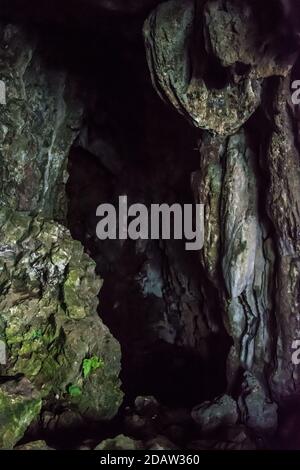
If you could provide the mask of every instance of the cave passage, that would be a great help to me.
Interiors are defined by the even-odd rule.
[[[299,109],[292,99],[298,94],[300,30],[295,0],[259,2],[255,0],[129,0],[126,8],[120,0],[88,0],[62,4],[34,0],[26,9],[24,0],[2,0],[0,27],[0,82],[6,99],[1,108],[0,149],[0,448],[110,449],[237,449],[298,448],[300,378],[298,371],[299,345],[300,251]],[[199,253],[186,250],[186,240],[98,240],[96,208],[106,203],[118,206],[119,196],[126,196],[129,204],[204,205],[204,247]]]
[[[98,274],[105,280],[99,298],[99,315],[120,342],[122,350],[122,380],[126,404],[139,395],[153,395],[168,406],[191,406],[222,392],[225,387],[224,363],[229,343],[225,336],[220,343],[218,335],[209,337],[204,346],[197,330],[197,317],[202,298],[191,292],[194,311],[181,312],[188,307],[180,304],[180,295],[185,295],[190,282],[201,284],[201,271],[191,253],[185,251],[182,241],[165,242],[153,241],[99,241],[96,236],[96,208],[103,203],[116,204],[119,196],[125,194],[131,203],[140,202],[148,206],[152,203],[194,203],[191,185],[191,173],[197,169],[198,161],[197,142],[199,135],[158,98],[152,86],[144,52],[142,36],[138,34],[131,40],[119,34],[115,25],[106,36],[99,34],[91,40],[96,43],[97,56],[90,56],[87,67],[90,71],[91,84],[85,91],[88,103],[82,132],[69,155],[69,178],[67,188],[69,202],[68,223],[73,237],[81,241],[89,255],[96,261]],[[181,292],[172,283],[171,272],[177,266],[187,284],[180,286]],[[178,253],[181,265],[175,264],[174,253]],[[88,47],[81,43],[81,47],[84,52]]]

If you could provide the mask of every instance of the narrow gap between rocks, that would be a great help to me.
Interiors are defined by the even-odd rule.
[[[193,437],[194,425],[190,417],[191,408],[207,399],[212,399],[226,390],[225,364],[230,342],[224,334],[201,336],[198,322],[203,300],[201,296],[201,267],[193,253],[185,250],[183,241],[157,242],[99,241],[96,236],[96,207],[102,203],[111,203],[116,206],[120,195],[128,195],[128,203],[142,202],[149,207],[151,203],[195,203],[191,187],[191,174],[199,168],[199,154],[197,143],[200,135],[179,116],[160,100],[152,86],[146,60],[140,24],[121,22],[115,20],[110,23],[102,23],[88,29],[59,27],[35,27],[44,51],[44,59],[49,69],[67,69],[77,84],[79,98],[84,104],[84,118],[80,134],[69,154],[67,194],[69,202],[67,224],[74,239],[81,241],[86,251],[96,263],[96,271],[105,282],[99,296],[99,315],[122,346],[121,378],[125,399],[117,417],[108,423],[90,423],[71,416],[61,432],[57,428],[54,432],[42,430],[37,424],[31,427],[22,442],[42,438],[55,448],[74,448],[89,438],[96,443],[125,431],[137,438],[142,438],[139,429],[134,424],[134,401],[139,396],[153,396],[163,409],[161,421],[146,433],[148,438],[153,438],[165,427],[170,428],[169,437],[180,446]],[[53,408],[53,413],[64,413],[64,409]]]
[[[193,316],[197,316],[198,312],[183,313],[181,309],[186,307],[179,304],[178,289],[186,290],[191,282],[200,284],[201,271],[191,253],[184,250],[183,242],[163,243],[156,241],[139,243],[131,241],[99,241],[95,233],[97,222],[96,209],[99,204],[110,203],[117,207],[119,195],[127,195],[129,203],[142,202],[149,208],[151,203],[194,203],[190,182],[191,173],[197,169],[199,156],[197,149],[197,133],[158,98],[151,84],[141,37],[137,37],[133,44],[123,39],[118,42],[117,54],[114,49],[115,36],[111,35],[106,41],[106,54],[101,63],[93,72],[95,85],[91,93],[87,90],[91,103],[91,109],[86,114],[86,131],[90,138],[89,149],[83,149],[79,140],[71,151],[69,161],[69,180],[67,189],[69,201],[68,223],[73,237],[81,241],[89,255],[96,261],[98,275],[105,281],[99,297],[99,314],[121,345],[122,351],[122,367],[121,376],[125,398],[120,414],[140,395],[152,395],[167,407],[188,409],[206,399],[212,398],[225,390],[225,360],[229,342],[220,342],[217,337],[210,337],[204,344],[194,324]],[[186,285],[178,286],[172,285],[173,268],[180,270]],[[195,308],[201,309],[201,298],[195,301]],[[181,263],[176,267],[174,256],[175,251]],[[203,348],[207,349],[208,358],[204,360]]]

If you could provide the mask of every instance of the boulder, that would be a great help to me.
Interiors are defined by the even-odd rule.
[[[277,404],[273,402],[268,396],[265,389],[256,377],[249,372],[245,372],[244,379],[242,386],[242,391],[238,400],[238,404],[241,416],[241,419],[244,424],[251,429],[258,435],[271,435],[276,431],[278,423],[277,408],[278,410]]]
[[[236,424],[238,420],[238,415],[237,404],[231,397],[227,395],[223,395],[212,402],[208,401],[196,407],[192,411],[192,416],[194,420],[200,427],[203,433],[211,433],[216,431],[220,428]]]
[[[97,315],[98,293],[103,281],[95,276],[95,264],[84,252],[80,243],[73,240],[66,228],[38,217],[34,218],[8,209],[1,209],[0,215],[0,337],[4,340],[7,350],[7,364],[1,367],[1,376],[8,377],[22,374],[35,386],[41,398],[54,400],[59,403],[72,407],[85,417],[104,420],[112,418],[117,412],[122,400],[118,375],[120,371],[120,346]],[[6,425],[0,420],[0,429]],[[29,424],[29,419],[23,422]]]

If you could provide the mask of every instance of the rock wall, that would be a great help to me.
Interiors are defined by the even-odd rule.
[[[6,83],[6,105],[1,105],[0,128],[0,343],[0,448],[14,448],[28,428],[37,432],[37,447],[45,447],[39,430],[59,435],[95,420],[110,421],[118,411],[123,395],[120,389],[120,347],[98,314],[122,344],[124,388],[131,405],[122,413],[123,424],[116,439],[102,441],[99,448],[128,448],[174,449],[174,442],[189,448],[254,448],[273,436],[278,424],[278,408],[299,395],[300,380],[297,366],[292,363],[292,342],[299,337],[299,203],[300,191],[298,114],[290,99],[290,81],[298,71],[299,25],[294,14],[296,0],[244,0],[147,0],[141,1],[97,0],[65,2],[1,0],[0,45],[0,79]],[[115,204],[121,194],[128,194],[129,203],[183,203],[199,202],[205,204],[205,244],[199,255],[186,252],[181,241],[99,241],[95,234],[97,206],[104,201]],[[142,23],[148,14],[144,27],[145,52],[142,41]],[[185,410],[170,411],[169,406],[185,406]],[[140,393],[157,396],[134,399]],[[136,441],[122,435],[127,431]],[[101,287],[100,308],[97,299]]]
[[[229,391],[234,389],[242,371],[251,371],[279,401],[298,392],[300,383],[296,366],[291,363],[291,351],[293,340],[298,333],[299,239],[299,152],[294,132],[298,125],[290,106],[290,73],[295,57],[283,57],[278,49],[276,32],[268,34],[267,30],[261,35],[255,2],[221,1],[215,0],[204,2],[171,0],[157,7],[148,18],[144,27],[145,44],[153,83],[161,97],[198,128],[203,129],[200,146],[200,167],[193,177],[193,184],[196,200],[205,204],[205,244],[201,259],[206,278],[212,286],[222,313],[223,325],[234,342],[228,358],[227,370]],[[216,328],[208,307],[207,317],[211,329]],[[209,306],[210,292],[203,290]],[[259,130],[259,123],[265,123],[265,132]]]
[[[95,264],[84,252],[80,243],[73,240],[68,230],[57,222],[65,220],[66,204],[65,189],[68,153],[81,125],[82,106],[76,95],[76,87],[65,70],[54,70],[47,62],[39,41],[19,26],[1,23],[0,72],[7,89],[6,105],[2,105],[0,121],[1,134],[0,147],[1,172],[0,177],[1,206],[0,211],[0,345],[5,348],[6,361],[0,367],[0,448],[11,448],[16,444],[32,421],[38,417],[42,406],[47,407],[50,403],[72,408],[86,418],[106,420],[114,417],[123,399],[118,377],[120,370],[120,347],[97,315],[98,293],[103,283],[95,274]]]

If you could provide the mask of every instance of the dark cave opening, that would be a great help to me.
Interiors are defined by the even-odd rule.
[[[191,174],[199,168],[198,132],[161,101],[152,86],[146,60],[142,37],[139,31],[140,19],[136,25],[123,23],[120,30],[118,21],[95,25],[89,32],[85,29],[33,25],[41,40],[44,59],[50,69],[66,68],[77,84],[79,98],[83,103],[85,110],[81,132],[69,155],[67,193],[69,202],[67,225],[74,239],[81,241],[86,251],[96,262],[97,272],[105,281],[99,297],[99,315],[120,343],[122,350],[122,369],[121,376],[125,398],[118,416],[111,423],[91,424],[71,416],[61,433],[57,430],[44,434],[44,438],[55,447],[74,447],[88,437],[96,440],[117,434],[115,429],[123,429],[127,406],[131,406],[136,397],[152,395],[164,406],[171,409],[187,410],[205,400],[213,398],[226,391],[226,360],[231,342],[224,332],[202,335],[207,329],[201,312],[203,301],[201,294],[201,268],[194,254],[186,251],[181,241],[139,243],[114,241],[100,242],[96,236],[96,207],[103,202],[116,203],[118,196],[127,194],[130,202],[194,204],[194,198],[191,186]],[[33,436],[40,437],[40,427],[30,429],[25,441]],[[188,419],[186,429],[193,431],[194,424]],[[54,407],[52,411],[57,415],[66,411]],[[220,316],[220,312],[214,312],[214,316]]]
[[[55,449],[94,449],[103,441],[123,435],[140,442],[146,448],[203,448],[206,444],[216,448],[299,448],[299,387],[294,360],[289,358],[293,335],[298,335],[299,277],[299,109],[292,100],[292,82],[299,76],[299,59],[292,67],[299,45],[299,29],[294,0],[261,2],[250,0],[244,3],[237,0],[214,2],[218,12],[201,12],[207,0],[197,2],[191,29],[174,34],[173,13],[176,24],[179,1],[166,17],[154,14],[147,39],[148,68],[142,26],[153,7],[164,0],[128,0],[126,7],[118,0],[98,0],[66,2],[34,0],[27,6],[25,0],[3,0],[1,40],[3,69],[10,77],[9,100],[3,121],[12,125],[12,140],[3,126],[4,151],[0,150],[4,209],[35,222],[41,231],[36,239],[43,246],[47,226],[58,234],[38,266],[34,233],[29,232],[30,247],[23,245],[23,238],[12,242],[21,246],[19,258],[7,272],[1,295],[9,303],[11,291],[21,325],[16,347],[8,344],[6,326],[11,323],[9,306],[0,318],[0,340],[9,351],[9,365],[0,363],[0,384],[6,394],[31,394],[50,383],[46,396],[39,395],[41,407],[26,429],[12,441],[11,447],[42,440]],[[96,208],[105,202],[117,207],[119,197],[126,195],[130,204],[194,204],[197,199],[205,198],[209,236],[200,255],[185,250],[185,240],[98,240]],[[52,255],[66,239],[84,266],[77,287],[82,295],[79,313],[70,309],[66,297],[77,289],[68,285],[72,255],[66,263]],[[198,126],[187,105],[187,96],[200,116],[211,93],[221,96],[217,113],[212,106]],[[251,7],[254,11],[254,30],[243,36],[239,24],[247,30]],[[93,376],[85,376],[84,366],[96,360],[98,370]],[[50,377],[42,376],[49,356],[53,360]],[[22,142],[17,129],[22,128],[31,135]],[[93,260],[97,276],[104,281],[96,303],[99,282],[95,278]],[[4,256],[14,256],[9,244],[2,247]],[[42,364],[27,370],[35,361],[36,347]],[[58,365],[64,370],[59,384],[55,383]],[[42,301],[52,300],[50,316]],[[253,85],[253,97],[240,91]],[[184,65],[187,77],[181,84],[181,70]],[[155,55],[159,48],[160,54],[149,62],[149,53]],[[216,420],[213,432],[207,420]],[[206,85],[206,91],[198,87],[197,80]],[[207,31],[210,19],[216,30]],[[23,262],[19,280],[17,264]],[[53,141],[62,139],[53,152]],[[225,87],[230,89],[228,105]],[[35,313],[28,320],[26,311]],[[171,44],[176,36],[180,44]]]
[[[165,246],[158,242],[139,247],[137,243],[128,240],[125,244],[110,240],[99,242],[95,233],[97,223],[96,209],[99,204],[108,202],[116,205],[118,196],[126,193],[130,202],[159,203],[168,202],[193,203],[193,196],[190,184],[190,174],[197,169],[198,157],[196,149],[197,133],[158,99],[152,88],[143,55],[140,55],[141,64],[134,63],[135,80],[132,80],[132,68],[126,68],[123,55],[117,67],[122,71],[122,88],[116,85],[117,95],[95,98],[99,104],[98,109],[104,106],[102,127],[98,136],[92,132],[98,146],[96,156],[80,147],[80,142],[72,149],[69,160],[69,179],[67,188],[69,200],[69,224],[73,237],[80,240],[97,265],[97,271],[104,280],[104,285],[100,293],[99,314],[122,346],[122,381],[126,396],[125,401],[131,402],[137,395],[154,395],[164,403],[173,406],[192,406],[223,391],[226,385],[224,375],[227,343],[219,340],[218,335],[207,340],[204,346],[192,330],[176,344],[176,338],[165,341],[167,324],[161,325],[165,313],[166,301],[164,294],[144,296],[141,287],[141,278],[147,276],[147,266],[153,265],[161,277],[168,261],[165,257]],[[183,265],[192,265],[192,278],[201,283],[201,273],[191,260],[191,253],[185,252],[181,242],[175,242],[174,249],[183,256]],[[107,84],[116,80],[115,71],[106,66]],[[175,329],[180,320],[180,309],[173,315],[175,324],[169,327]],[[108,162],[103,153],[108,150],[112,158]],[[160,327],[163,331],[163,338],[160,337]],[[208,349],[203,356],[203,348]],[[128,110],[132,111],[129,119]],[[86,117],[94,119],[94,115]]]
[[[121,377],[125,394],[124,406],[133,402],[135,397],[141,395],[153,395],[166,406],[189,408],[206,399],[212,398],[226,389],[225,364],[230,342],[224,333],[201,338],[197,330],[197,317],[200,313],[202,298],[192,299],[194,311],[181,313],[180,296],[186,296],[186,286],[170,286],[168,276],[176,252],[181,264],[175,268],[182,271],[182,276],[194,283],[201,284],[201,271],[190,253],[185,251],[182,242],[161,243],[157,242],[138,243],[127,240],[124,244],[117,240],[98,241],[95,231],[97,223],[96,209],[99,204],[110,203],[117,205],[118,196],[126,194],[130,203],[143,202],[148,206],[152,203],[194,203],[190,180],[192,172],[198,169],[198,151],[196,147],[199,134],[158,98],[151,84],[141,37],[116,39],[115,29],[105,39],[105,48],[100,65],[95,68],[94,55],[90,58],[88,82],[92,78],[92,86],[86,93],[88,103],[85,115],[85,130],[71,150],[69,161],[69,178],[67,188],[69,202],[68,223],[72,236],[82,242],[87,252],[96,262],[98,274],[105,280],[99,298],[99,313],[104,322],[120,342],[122,350],[122,368]],[[153,289],[149,296],[142,290]],[[96,43],[101,45],[102,41],[99,35]]]
[[[201,312],[203,300],[201,296],[201,269],[194,253],[184,250],[184,241],[153,241],[141,242],[99,241],[96,236],[96,208],[103,202],[116,204],[119,195],[127,194],[129,202],[181,204],[194,204],[194,198],[191,186],[191,174],[198,169],[199,155],[197,144],[199,133],[159,99],[153,88],[146,60],[139,18],[135,23],[123,21],[112,20],[107,23],[104,19],[87,30],[84,25],[73,27],[49,24],[28,23],[28,30],[33,39],[37,34],[42,55],[47,68],[54,71],[66,70],[75,84],[76,93],[84,108],[84,116],[79,136],[71,150],[68,165],[69,179],[67,184],[68,210],[67,225],[74,239],[82,242],[85,250],[96,263],[96,271],[105,282],[99,297],[99,315],[122,346],[121,378],[125,399],[117,417],[108,423],[91,423],[81,419],[70,410],[48,403],[41,420],[47,419],[47,413],[63,417],[62,431],[56,427],[45,431],[42,422],[36,423],[29,429],[22,442],[43,438],[56,448],[73,448],[89,437],[96,442],[124,430],[127,410],[138,396],[154,396],[164,409],[162,423],[169,410],[184,410],[183,415],[188,417],[185,429],[186,438],[194,429],[188,410],[206,399],[212,399],[226,390],[225,362],[230,344],[226,335],[221,333],[203,335],[203,330],[208,330]]]

